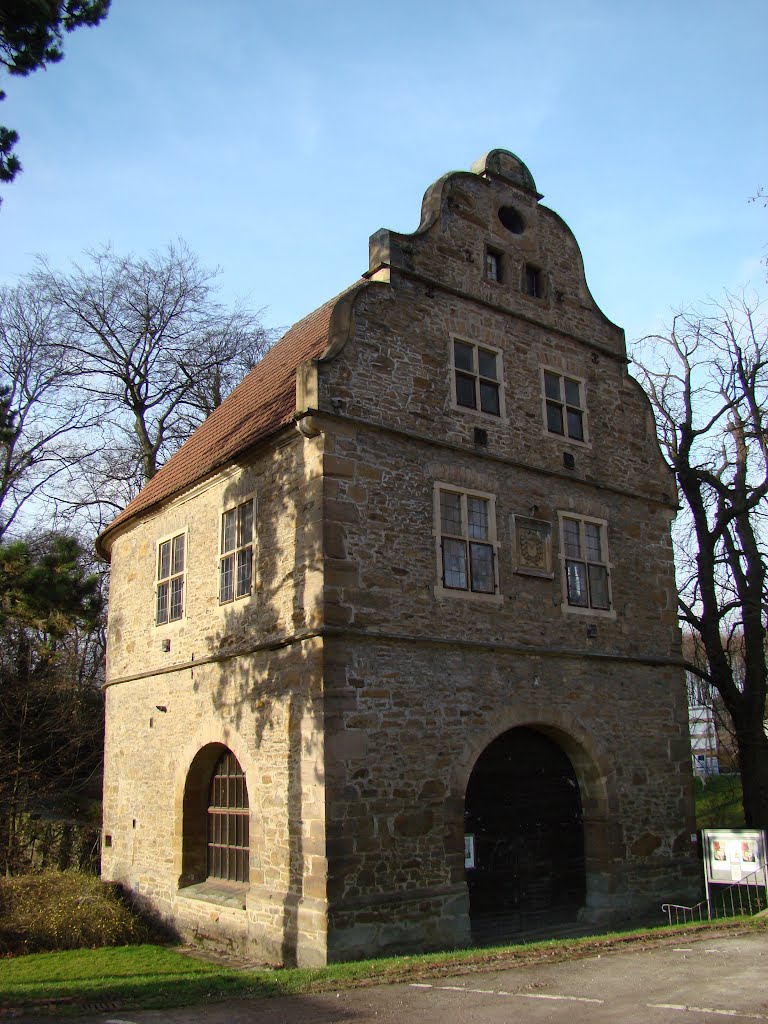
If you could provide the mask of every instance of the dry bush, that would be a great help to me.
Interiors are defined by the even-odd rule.
[[[31,953],[81,948],[136,944],[164,939],[155,927],[134,912],[116,885],[103,882],[95,876],[73,871],[47,872],[0,879],[0,955]]]

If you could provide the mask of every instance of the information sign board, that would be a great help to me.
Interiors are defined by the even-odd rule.
[[[766,885],[768,874],[766,867],[766,834],[763,830],[745,829],[734,830],[724,829],[702,830],[704,864],[707,883],[724,884]]]

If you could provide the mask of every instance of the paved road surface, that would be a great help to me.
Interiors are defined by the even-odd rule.
[[[616,950],[579,961],[467,974],[428,983],[385,986],[301,997],[231,1001],[203,1008],[186,1008],[168,1011],[112,1012],[80,1019],[81,1024],[404,1024],[594,1024],[601,1021],[617,1024],[721,1024],[768,1020],[768,936],[753,934],[723,935],[634,952]]]

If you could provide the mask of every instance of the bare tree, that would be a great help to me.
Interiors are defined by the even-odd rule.
[[[109,459],[108,471],[124,482],[128,479],[140,485],[151,479],[168,456],[223,398],[246,370],[270,345],[270,333],[261,325],[261,313],[239,308],[229,311],[215,300],[217,271],[205,269],[182,241],[144,258],[118,255],[109,247],[86,252],[87,260],[66,273],[53,270],[43,257],[30,282],[59,312],[62,357],[76,359],[82,371],[78,385],[92,407],[100,411],[102,429],[108,436],[101,451],[119,453],[119,469]]]
[[[661,449],[676,476],[681,509],[676,528],[680,620],[704,653],[704,667],[693,667],[718,693],[733,723],[742,778],[745,820],[750,825],[768,828],[768,738],[765,731],[766,689],[766,524],[768,485],[768,329],[759,302],[728,294],[723,302],[676,314],[668,333],[643,339],[635,356],[638,375],[654,406]]]
[[[81,460],[87,451],[86,429],[94,423],[90,411],[79,402],[72,385],[81,370],[75,355],[62,346],[55,309],[30,286],[23,284],[17,287],[0,289],[0,396],[2,423],[0,434],[0,537],[17,526],[22,513],[40,515],[40,505],[33,511],[34,504],[63,472]]]
[[[128,445],[114,423],[95,425],[88,433],[91,444],[89,452],[79,462],[68,467],[57,478],[55,488],[49,496],[49,507],[54,509],[57,524],[75,534],[85,543],[100,533],[139,492],[143,482],[140,472],[140,464],[132,438],[127,435]]]

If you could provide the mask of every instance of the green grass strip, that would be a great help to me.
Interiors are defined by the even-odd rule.
[[[150,945],[92,949],[28,955],[0,960],[0,1005],[25,1005],[46,1001],[73,999],[79,1002],[110,1001],[121,1005],[166,1006],[246,994],[259,995],[276,994],[276,988],[270,979],[273,972],[262,972],[257,976],[197,960],[171,949]]]
[[[0,1007],[34,1006],[42,1010],[47,1002],[57,1017],[88,1011],[88,1004],[103,1003],[124,1008],[166,1008],[238,997],[265,997],[328,991],[365,985],[402,982],[486,969],[502,969],[519,964],[575,959],[623,944],[649,943],[670,939],[684,931],[709,930],[707,925],[676,929],[645,929],[599,936],[554,940],[521,945],[394,957],[338,964],[316,969],[249,970],[226,967],[192,958],[171,948],[152,945],[117,947],[30,955],[0,959]],[[764,922],[747,922],[742,918],[730,923],[730,927],[764,926]],[[729,926],[728,922],[717,922],[718,929]]]

